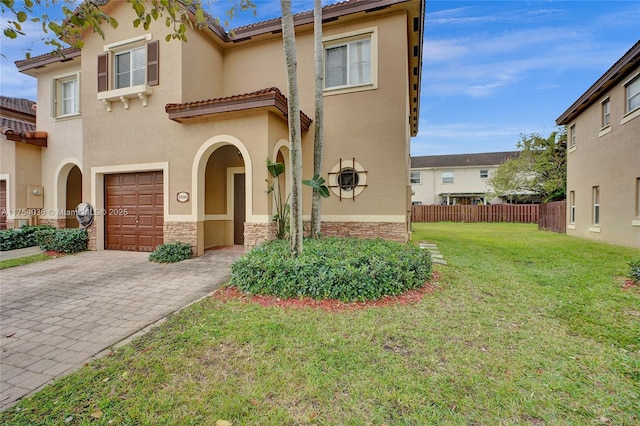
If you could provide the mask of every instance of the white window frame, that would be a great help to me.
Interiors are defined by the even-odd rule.
[[[576,149],[576,125],[577,124],[573,123],[569,125],[569,149],[572,150]]]
[[[640,109],[640,73],[633,77],[624,84],[625,90],[625,114],[629,114],[635,111]],[[631,102],[632,98],[636,100],[637,104],[635,107],[631,108]],[[634,86],[635,92],[630,92],[631,86]]]
[[[570,195],[569,199],[570,203],[570,216],[569,221],[571,224],[575,224],[576,209],[575,200],[575,191],[570,191]]]
[[[609,98],[605,98],[601,103],[601,111],[602,109],[601,119],[602,121],[601,126],[603,129],[609,127],[611,123],[610,116],[610,107],[611,107]]]
[[[636,217],[640,217],[640,177],[637,177],[636,180],[636,197],[635,195],[636,201],[636,210],[635,215]]]
[[[113,52],[113,67],[112,71],[113,79],[112,83],[114,90],[123,89],[147,84],[147,50],[146,43],[142,45],[129,48],[129,49]],[[118,86],[118,79],[119,75],[118,70],[118,58],[124,55],[129,55],[129,66],[127,72],[129,75],[127,85]],[[142,66],[137,68],[133,67],[135,66],[134,56],[139,52],[142,52]],[[135,82],[136,71],[138,72],[142,71],[143,75],[142,81]]]
[[[454,178],[455,176],[453,171],[443,171],[442,174],[442,183],[445,184],[453,184],[454,182]]]
[[[71,118],[80,115],[80,72],[77,72],[54,77],[52,81],[51,108],[51,116],[57,119]],[[74,82],[73,95],[71,99],[73,103],[71,110],[67,112],[64,111],[64,84]]]
[[[592,200],[593,204],[592,219],[592,225],[596,227],[600,226],[600,212],[601,214],[600,207],[600,190],[599,186],[592,186]]]
[[[421,185],[422,183],[422,178],[421,180],[422,175],[420,171],[411,171],[410,180],[411,185]],[[417,176],[417,180],[416,178],[415,176]]]
[[[360,30],[323,38],[323,46],[325,58],[325,67],[324,72],[326,73],[326,55],[328,49],[349,45],[364,40],[369,40],[370,58],[370,78],[369,82],[353,84],[349,84],[349,77],[347,77],[347,84],[327,87],[326,84],[327,80],[326,75],[324,79],[325,83],[324,92],[325,95],[330,95],[353,92],[355,91],[372,90],[378,88],[378,31],[377,26]],[[347,55],[347,61],[349,61],[349,55]],[[349,68],[347,63],[347,73]]]
[[[480,178],[483,179],[488,179],[489,175],[489,170],[487,169],[481,169],[480,172]]]

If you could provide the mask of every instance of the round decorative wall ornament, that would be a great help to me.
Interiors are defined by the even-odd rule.
[[[361,164],[353,160],[342,160],[334,166],[329,174],[329,187],[333,193],[342,199],[352,199],[361,194],[367,185],[367,173]]]
[[[179,192],[178,194],[177,192],[177,197],[176,197],[178,202],[183,203],[188,202],[190,198],[190,194],[187,192]]]

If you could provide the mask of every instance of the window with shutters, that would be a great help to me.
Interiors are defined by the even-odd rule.
[[[372,28],[355,33],[342,34],[338,36],[324,39],[325,58],[325,73],[324,77],[325,87],[325,93],[361,90],[368,90],[377,87],[377,44],[376,29]]]
[[[79,77],[79,73],[75,73],[73,74],[54,78],[52,82],[52,94],[51,117],[63,118],[76,116],[80,114]]]
[[[159,42],[151,39],[150,34],[115,43],[105,46],[105,53],[97,57],[97,79],[98,99],[105,104],[107,111],[111,111],[111,103],[118,101],[123,102],[125,110],[129,108],[129,104],[132,99],[139,99],[145,107],[148,101],[147,97],[153,93],[152,86],[159,85]]]

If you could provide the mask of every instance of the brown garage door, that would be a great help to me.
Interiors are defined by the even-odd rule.
[[[0,230],[6,229],[6,222],[7,210],[6,212],[7,202],[6,181],[3,179],[0,183]]]
[[[149,252],[154,250],[156,246],[163,243],[163,173],[159,171],[147,172],[105,175],[106,236],[105,243],[105,249],[138,251]]]

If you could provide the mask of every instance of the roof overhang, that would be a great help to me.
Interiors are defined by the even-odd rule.
[[[11,130],[7,130],[3,132],[3,133],[7,139],[16,142],[24,143],[42,147],[47,147],[48,136],[47,132],[15,132]]]
[[[43,68],[49,65],[71,61],[81,56],[81,49],[77,48],[69,48],[46,54],[23,60],[17,61],[15,63],[19,71],[29,75],[35,70]]]
[[[274,112],[286,121],[288,120],[288,105],[286,97],[276,88],[268,88],[256,92],[228,97],[180,104],[166,104],[165,110],[171,120],[181,123],[188,123],[188,122],[210,118],[223,114],[245,111],[268,110]],[[301,130],[308,131],[312,121],[307,115],[302,112],[300,114]]]
[[[640,58],[640,41],[639,41],[630,49],[602,76],[577,100],[560,116],[556,120],[556,125],[568,125],[587,108],[597,101],[612,87],[617,84],[627,76],[634,69],[638,67],[638,61]]]

